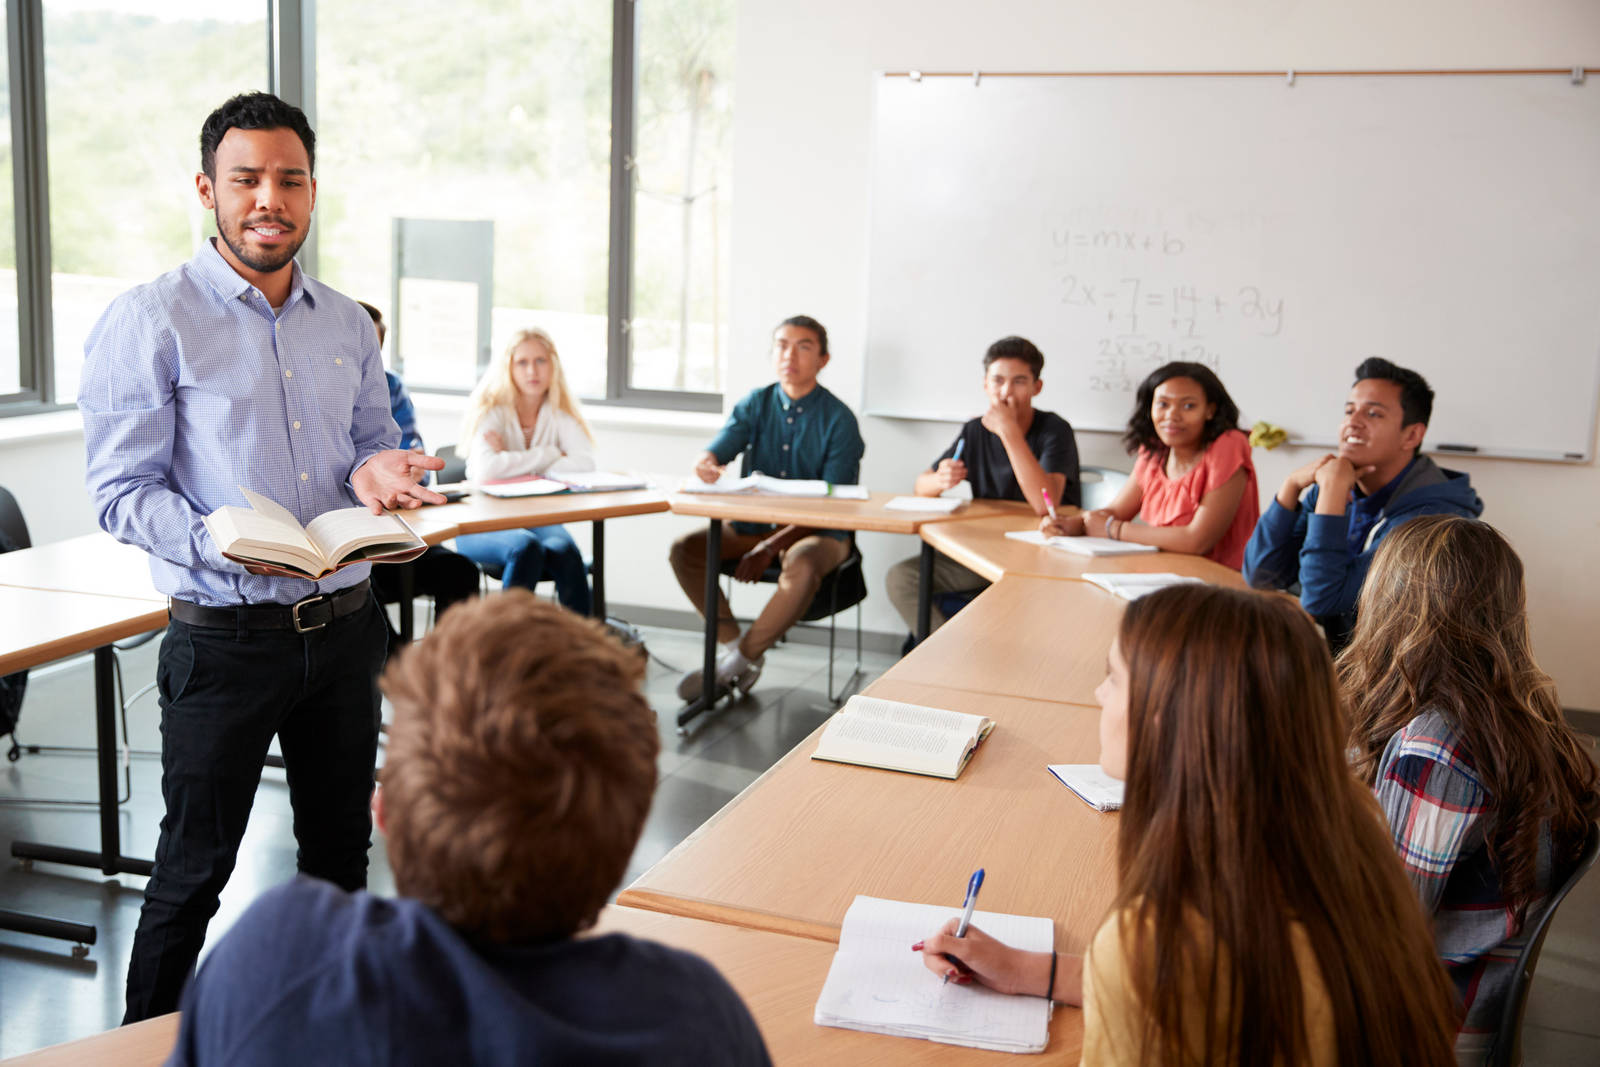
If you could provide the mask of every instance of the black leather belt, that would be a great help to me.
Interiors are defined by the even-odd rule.
[[[169,598],[169,613],[171,617],[192,626],[214,629],[255,630],[291,630],[301,633],[317,630],[335,620],[352,614],[364,607],[369,597],[370,580],[364,580],[355,586],[329,594],[316,595],[293,604],[266,604],[223,607],[204,606],[176,598]]]

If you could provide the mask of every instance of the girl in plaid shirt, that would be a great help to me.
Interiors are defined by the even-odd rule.
[[[1457,988],[1462,1014],[1455,1050],[1460,1063],[1483,1063],[1492,1047],[1529,918],[1537,916],[1549,891],[1568,874],[1600,805],[1596,768],[1581,737],[1566,723],[1552,680],[1534,663],[1526,617],[1522,563],[1502,536],[1486,523],[1439,514],[1410,520],[1383,541],[1361,592],[1353,638],[1338,664],[1353,723],[1352,746],[1357,774],[1372,785],[1389,822],[1398,853],[1426,911],[1433,917],[1436,946]]]

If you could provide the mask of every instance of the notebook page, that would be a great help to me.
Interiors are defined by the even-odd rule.
[[[1038,1051],[1046,1045],[1051,1004],[1046,998],[1003,995],[978,985],[945,984],[923,964],[922,956],[908,948],[959,914],[960,909],[858,896],[845,916],[838,949],[814,1011],[818,1023],[1004,1051]],[[1032,951],[1049,951],[1053,946],[1053,923],[1048,919],[975,911],[973,924],[1010,944]]]
[[[1084,765],[1047,765],[1047,769],[1064,785],[1095,809],[1102,812],[1120,809],[1123,800],[1124,782],[1109,775],[1097,764]]]

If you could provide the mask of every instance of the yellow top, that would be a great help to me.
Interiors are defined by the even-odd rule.
[[[1083,971],[1084,1040],[1081,1064],[1085,1067],[1140,1063],[1139,1044],[1145,1025],[1145,1014],[1129,985],[1127,961],[1121,943],[1119,915],[1114,913],[1099,927],[1086,956]],[[1291,926],[1294,953],[1300,973],[1309,1059],[1305,1061],[1313,1067],[1333,1067],[1338,1061],[1332,1014],[1321,973],[1302,928],[1297,922]],[[1197,1012],[1184,1016],[1187,1033],[1184,1065],[1205,1063],[1202,1020]],[[1198,1005],[1205,1003],[1202,991],[1190,989],[1191,999]],[[1209,970],[1209,961],[1201,960],[1197,969],[1203,973]]]

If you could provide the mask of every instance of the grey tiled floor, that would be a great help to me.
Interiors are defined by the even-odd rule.
[[[108,1029],[120,1022],[125,969],[145,879],[129,875],[106,879],[91,871],[41,864],[26,870],[7,855],[0,856],[0,906],[97,924],[100,938],[86,959],[74,960],[67,944],[0,931],[0,1058]],[[623,884],[649,867],[824,720],[832,706],[827,697],[825,650],[791,643],[772,653],[754,696],[709,720],[689,738],[679,738],[674,724],[676,672],[655,661],[648,672],[647,693],[662,716],[661,778],[653,809]],[[1547,943],[1528,1010],[1524,1062],[1533,1065],[1600,1064],[1600,882],[1597,875],[1569,896]],[[264,773],[237,871],[226,889],[211,935],[220,935],[261,891],[291,876],[295,862],[287,793],[281,771]],[[35,744],[84,745],[92,743],[92,683],[87,659],[33,672],[22,727],[24,739]],[[91,755],[25,755],[18,763],[0,762],[0,797],[19,795],[94,798],[94,762]],[[0,805],[0,846],[20,837],[95,848],[98,824],[91,809],[72,810]],[[131,761],[132,798],[120,809],[124,851],[130,855],[150,857],[161,811],[158,764],[137,754]],[[651,653],[670,664],[687,667],[698,661],[698,635],[682,631],[646,629]],[[141,697],[129,711],[133,748],[155,750],[158,739],[154,694]],[[130,690],[153,677],[154,643],[123,657]],[[371,889],[392,893],[390,870],[379,837],[372,853]],[[869,678],[886,669],[894,657],[868,654],[865,666]]]

